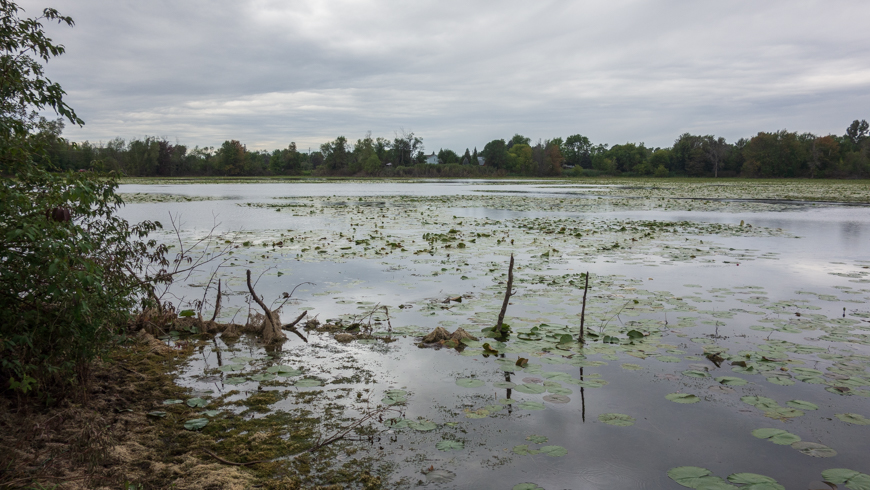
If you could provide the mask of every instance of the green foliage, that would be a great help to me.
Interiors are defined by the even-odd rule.
[[[42,76],[42,65],[31,56],[45,61],[64,52],[45,35],[40,20],[55,20],[72,26],[72,20],[48,8],[38,19],[19,19],[20,8],[10,1],[0,0],[4,17],[0,29],[0,61],[4,75],[0,105],[0,173],[6,176],[0,183],[0,314],[0,385],[24,393],[46,393],[45,388],[74,384],[87,378],[89,362],[106,351],[125,325],[129,312],[154,283],[167,279],[159,275],[141,280],[133,273],[149,264],[168,265],[164,258],[165,249],[145,239],[160,223],[146,222],[133,226],[115,214],[122,203],[114,176],[92,172],[49,173],[50,161],[45,156],[40,127],[45,125],[27,113],[51,108],[71,122],[83,123],[62,100],[63,90]]]

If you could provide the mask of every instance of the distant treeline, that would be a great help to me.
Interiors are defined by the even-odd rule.
[[[106,143],[72,143],[61,137],[63,126],[59,121],[42,125],[42,133],[33,136],[42,140],[45,163],[62,170],[96,169],[117,171],[126,176],[254,176],[287,175],[413,177],[564,176],[594,176],[601,175],[798,178],[870,178],[870,141],[867,121],[855,120],[842,136],[781,131],[765,132],[730,143],[717,136],[683,134],[668,148],[648,148],[643,143],[595,144],[580,134],[532,143],[529,138],[517,134],[507,141],[500,139],[489,141],[480,152],[476,148],[459,153],[447,148],[426,154],[422,139],[412,133],[399,132],[391,139],[367,136],[352,143],[342,136],[323,144],[314,152],[299,151],[294,142],[284,149],[250,151],[238,140],[225,141],[220,147],[190,148],[161,138],[149,137],[127,141],[117,138]]]

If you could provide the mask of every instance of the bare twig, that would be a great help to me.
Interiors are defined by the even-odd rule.
[[[498,318],[496,329],[500,331],[502,327],[504,318],[508,304],[509,304],[509,300],[512,295],[513,270],[514,264],[514,258],[512,253],[511,255],[509,266],[507,286],[506,288],[505,295],[502,307],[500,312]]]
[[[301,338],[304,342],[308,342],[307,338],[305,338],[299,330],[294,327],[303,318],[307,315],[307,310],[301,314],[292,322],[281,327],[282,329],[289,330],[294,333]]]
[[[211,323],[215,321],[220,311],[221,303],[221,279],[219,279],[217,289],[217,293],[215,307],[213,315],[211,319]]]
[[[587,270],[586,275],[581,314],[581,320],[579,340],[580,343],[585,343],[585,332],[584,328],[585,318],[585,311],[589,280],[589,273]]]

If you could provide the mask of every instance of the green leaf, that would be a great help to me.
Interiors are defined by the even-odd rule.
[[[845,413],[843,414],[835,414],[836,417],[842,421],[850,424],[859,425],[870,425],[870,419],[865,418],[863,415],[852,413]]]
[[[697,488],[700,479],[711,476],[713,474],[710,470],[703,468],[691,466],[683,466],[670,469],[667,473],[668,477],[675,481],[676,483],[689,488]]]
[[[548,438],[544,436],[536,435],[531,435],[526,437],[526,440],[536,444],[542,444],[547,442]]]
[[[177,399],[167,399],[169,400],[164,400],[163,403],[164,405],[168,405],[179,404],[183,403],[183,400]]]
[[[561,457],[567,455],[567,451],[564,447],[556,445],[547,445],[549,446],[544,446],[539,449],[539,452],[545,454],[549,456],[557,457]]]
[[[870,475],[864,474],[853,470],[845,469],[831,469],[822,471],[822,475],[826,481],[837,484],[845,484],[846,487],[852,490],[870,490]]]
[[[208,410],[203,412],[201,414],[211,417],[218,416],[216,415],[220,414],[220,410]]]
[[[196,314],[194,310],[193,310],[187,309],[189,310],[183,310],[177,315],[180,317],[192,317]]]
[[[296,381],[293,386],[302,387],[317,387],[322,385],[321,381],[316,379],[307,378]]]
[[[526,482],[528,483],[521,483],[514,486],[511,490],[546,490],[534,483],[532,483]]]
[[[598,420],[606,424],[616,426],[630,426],[635,423],[635,419],[629,415],[617,413],[606,413],[598,415]]]
[[[515,407],[526,410],[536,411],[545,409],[545,405],[543,403],[531,401],[525,401],[515,405]]]
[[[230,377],[223,380],[224,384],[232,385],[236,385],[241,384],[247,381],[247,379],[242,377]]]
[[[735,473],[728,476],[727,480],[732,483],[739,484],[772,483],[776,483],[776,480],[770,477],[763,475],[752,473]]]
[[[821,444],[810,442],[800,441],[791,444],[791,447],[809,456],[823,458],[836,456],[837,452],[829,447]]]
[[[778,445],[789,445],[801,441],[800,437],[780,429],[770,428],[763,428],[752,431],[753,436],[760,439],[766,439]]]
[[[690,404],[699,402],[700,400],[696,395],[684,393],[672,393],[665,396],[665,398],[673,402],[677,403],[686,404]]]
[[[524,445],[519,445],[515,446],[512,450],[515,454],[522,455],[532,455],[537,454],[541,451],[530,449],[528,445],[522,444]]]
[[[787,402],[786,401],[786,405],[793,408],[803,410],[818,410],[818,406],[810,402],[799,400],[792,400]]]
[[[250,377],[251,380],[261,382],[266,381],[270,381],[276,379],[276,377],[274,374],[264,373],[259,373]]]
[[[205,427],[210,421],[206,418],[200,418],[194,419],[189,420],[184,423],[184,428],[188,430],[199,430]]]
[[[147,414],[148,417],[159,418],[164,418],[167,416],[167,412],[163,411],[152,411]]]
[[[245,368],[244,367],[243,365],[239,364],[228,364],[218,368],[220,371],[225,372],[235,372],[240,371]]]
[[[731,376],[722,376],[714,379],[721,384],[729,386],[740,386],[745,385],[748,383],[745,379],[737,377]]]
[[[525,383],[515,387],[514,391],[527,394],[541,394],[547,391],[546,387],[537,384],[531,383]]]
[[[415,430],[424,432],[433,430],[437,428],[437,424],[433,422],[426,420],[421,420],[417,421],[407,420],[408,427],[409,427]]]
[[[441,451],[445,451],[458,450],[464,449],[464,443],[460,441],[443,440],[436,443],[436,448]]]
[[[697,370],[687,370],[682,372],[684,375],[692,377],[703,378],[710,377],[710,374],[705,371]]]
[[[472,378],[461,378],[456,380],[456,385],[467,388],[475,388],[480,387],[485,385],[485,382],[481,380]]]
[[[192,398],[188,400],[187,400],[186,404],[191,407],[194,408],[200,408],[205,407],[208,403],[208,401],[204,399],[200,398]]]

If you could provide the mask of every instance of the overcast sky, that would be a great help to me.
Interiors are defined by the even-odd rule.
[[[82,129],[68,125],[64,135],[74,141],[161,136],[190,146],[218,146],[226,139],[239,139],[251,149],[284,148],[293,140],[303,150],[343,135],[354,142],[370,130],[373,136],[391,137],[402,128],[424,138],[426,150],[481,148],[489,141],[519,133],[536,140],[581,133],[596,143],[646,142],[647,146],[670,146],[680,133],[723,135],[729,142],[762,131],[786,130],[841,134],[852,120],[870,118],[870,53],[867,31],[870,1],[736,0],[476,1],[196,0],[18,0],[31,17],[49,5],[74,18],[75,28],[53,26],[48,30],[55,41],[65,45],[67,53],[47,64],[47,74],[68,92],[66,100],[86,123]]]

